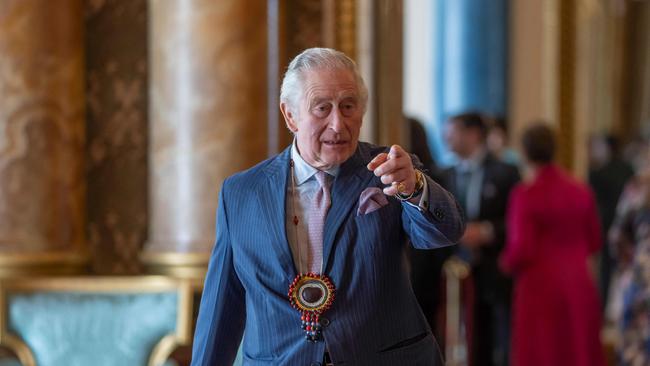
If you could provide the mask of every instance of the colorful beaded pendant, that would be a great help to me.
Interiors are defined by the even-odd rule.
[[[302,328],[306,333],[306,339],[310,341],[315,342],[321,339],[321,330],[320,315],[330,308],[335,296],[335,288],[331,280],[326,275],[311,273],[297,275],[290,286],[288,294],[291,305],[301,313]]]

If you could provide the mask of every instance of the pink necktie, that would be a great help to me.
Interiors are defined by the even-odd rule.
[[[321,189],[316,192],[308,213],[308,233],[309,237],[308,260],[308,267],[310,272],[321,273],[323,240],[323,232],[326,215],[331,205],[331,201],[329,183],[329,174],[319,170],[315,175]]]

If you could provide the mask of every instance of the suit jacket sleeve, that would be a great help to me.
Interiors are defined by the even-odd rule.
[[[425,175],[427,180],[428,196],[428,207],[426,211],[421,211],[417,208],[406,203],[402,203],[402,222],[403,228],[409,237],[413,246],[419,249],[430,249],[452,245],[458,241],[464,232],[465,226],[465,222],[464,215],[453,195],[444,189],[429,177]]]
[[[227,201],[224,191],[228,188],[225,180],[219,199],[219,207],[217,211],[217,219],[216,240],[209,264],[203,291],[193,344],[192,361],[191,366],[231,365],[235,359],[243,333],[245,318],[245,292],[233,267],[233,253],[228,226]]]

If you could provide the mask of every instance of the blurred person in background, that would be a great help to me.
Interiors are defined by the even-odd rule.
[[[405,117],[406,123],[408,124],[410,132],[410,152],[419,158],[425,172],[436,181],[439,181],[440,177],[439,168],[431,153],[425,128],[419,120],[413,117]]]
[[[498,269],[497,260],[505,242],[505,212],[509,193],[520,178],[517,168],[498,159],[491,154],[486,147],[487,125],[483,116],[477,113],[464,113],[452,117],[448,120],[445,138],[449,147],[458,157],[458,163],[445,171],[445,185],[455,196],[466,213],[467,223],[466,231],[460,241],[457,254],[470,264],[474,286],[473,323],[467,327],[473,329],[471,337],[471,364],[475,366],[496,366],[507,365],[508,357],[511,291],[511,281]]]
[[[589,183],[594,192],[602,226],[603,233],[605,237],[613,221],[617,203],[627,181],[635,174],[631,165],[622,159],[619,140],[614,135],[596,135],[590,140],[589,153]],[[599,286],[602,299],[607,299],[612,270],[615,264],[609,249],[609,245],[604,245],[601,252],[599,268]]]
[[[624,365],[650,365],[650,146],[646,143],[645,147],[639,150],[638,170],[636,174],[625,187],[618,205],[615,218],[609,233],[612,252],[617,261],[617,268],[619,275],[618,292],[613,292],[609,302],[619,304],[612,307],[620,308],[620,313],[617,319],[622,338],[619,348],[619,364]]]
[[[624,160],[630,164],[635,172],[641,170],[645,164],[644,150],[645,150],[650,140],[650,130],[648,132],[633,136],[625,145],[622,150],[622,156]]]
[[[496,117],[490,117],[488,120],[487,148],[494,156],[503,161],[510,164],[516,165],[520,165],[520,158],[518,153],[514,149],[509,146],[508,139],[508,127],[505,119]]]
[[[570,176],[553,162],[555,151],[555,138],[552,130],[544,124],[536,124],[525,130],[522,139],[527,181],[514,188],[508,207],[507,220],[508,235],[506,248],[500,259],[501,268],[514,277],[511,365],[516,366],[552,365],[557,366],[601,366],[605,364],[603,351],[600,340],[601,318],[598,294],[595,283],[588,269],[588,257],[601,247],[601,232],[595,200],[588,187]]]
[[[415,295],[436,338],[442,340],[443,332],[443,324],[438,324],[437,319],[442,295],[441,291],[442,267],[444,262],[452,252],[452,248],[441,248],[435,251],[419,249],[411,246],[409,254],[411,266],[411,282]],[[436,181],[440,182],[440,171],[431,154],[426,132],[424,126],[418,119],[411,117],[404,118],[410,129],[410,151],[419,158],[426,173]]]

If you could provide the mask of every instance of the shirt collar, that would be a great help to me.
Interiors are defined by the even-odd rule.
[[[300,185],[309,180],[318,170],[307,163],[301,156],[298,151],[297,147],[297,143],[295,139],[293,140],[291,151],[291,158],[294,163],[294,172],[296,180],[296,184]],[[329,174],[336,177],[340,169],[339,165],[332,168],[325,171]]]

